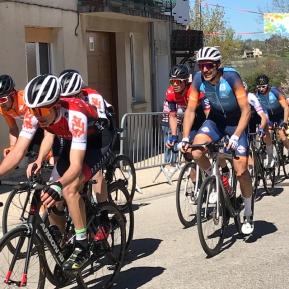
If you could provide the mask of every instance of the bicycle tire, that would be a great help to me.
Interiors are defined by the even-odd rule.
[[[120,179],[118,178],[123,179],[126,183],[126,187],[128,191],[130,197],[130,201],[132,201],[133,200],[136,188],[136,173],[134,165],[130,158],[125,155],[118,155],[113,161],[111,165],[113,172],[113,181]]]
[[[198,199],[197,216],[197,224],[199,239],[202,247],[204,251],[208,257],[212,257],[216,255],[220,252],[223,242],[224,238],[224,221],[223,219],[225,208],[224,200],[222,196],[222,192],[220,191],[219,202],[219,218],[216,217],[216,210],[217,202],[214,204],[209,204],[209,197],[212,192],[216,192],[216,176],[210,176],[205,179],[202,184],[199,195]],[[208,236],[204,236],[206,231],[204,227],[208,221],[212,221],[213,225],[220,225],[220,228],[217,230],[213,229],[214,232],[209,234]],[[213,239],[214,236],[217,236],[214,241],[217,243],[211,246],[209,246],[209,238]],[[222,190],[221,185],[219,189]],[[204,203],[204,209],[202,208]]]
[[[4,283],[4,287],[1,286],[2,289],[11,288],[7,283],[5,287],[5,283],[3,281],[6,278],[8,270],[10,271],[9,267],[11,262],[11,258],[15,255],[16,261],[10,280],[13,280],[13,284],[18,284],[18,287],[20,287],[20,281],[23,277],[23,272],[19,272],[19,280],[15,280],[16,276],[17,270],[21,268],[24,269],[24,266],[18,264],[22,262],[25,263],[26,255],[26,251],[21,252],[21,250],[25,244],[25,238],[32,238],[28,231],[28,227],[24,225],[21,225],[7,232],[3,237],[0,242],[0,257],[1,255],[0,280]],[[43,246],[37,236],[38,235],[34,235],[33,243],[33,247],[30,259],[27,275],[27,284],[25,288],[39,289],[43,289],[45,285],[46,275],[44,256],[44,250]],[[30,288],[29,284],[35,271],[36,269],[32,270],[31,266],[39,263],[39,273],[37,285],[33,283]],[[15,238],[19,238],[17,244],[24,242],[18,250],[13,253],[10,251],[9,246]],[[10,260],[7,271],[4,263]],[[34,257],[39,258],[38,263],[31,259]],[[10,259],[6,254],[10,253],[13,255]]]
[[[130,200],[130,197],[126,187],[120,182],[116,181],[108,185],[108,197],[110,201],[111,201],[118,206],[119,210],[124,214],[126,225],[126,250],[128,250],[132,239],[133,239],[134,227],[134,214],[132,204]]]
[[[126,250],[126,234],[125,221],[123,215],[116,205],[112,203],[108,203],[104,204],[99,204],[99,209],[98,213],[102,214],[103,211],[106,211],[110,219],[111,228],[109,236],[106,240],[96,243],[92,241],[91,246],[91,250],[93,253],[90,258],[90,263],[81,273],[81,278],[77,280],[78,283],[85,284],[82,288],[95,288],[96,284],[98,288],[110,288],[114,285],[114,281],[122,267],[125,254]],[[104,249],[104,253],[99,254],[95,252],[96,248],[94,248],[95,243],[97,246],[101,245]],[[100,271],[107,269],[108,276],[102,276]],[[96,279],[94,279],[94,273],[96,273]],[[116,234],[119,229],[119,235]],[[119,244],[117,242],[118,240]]]
[[[180,173],[177,184],[176,193],[176,202],[177,214],[180,221],[185,228],[193,226],[196,222],[197,200],[196,196],[194,196],[195,187],[195,183],[191,180],[190,176],[191,170],[195,168],[196,164],[194,162],[190,162],[185,164]],[[183,186],[184,184],[184,190],[182,190]],[[184,201],[183,199],[184,196]],[[184,209],[183,207],[184,204]]]
[[[21,190],[15,189],[10,192],[6,202],[5,203],[3,209],[2,223],[2,227],[3,235],[7,233],[10,230],[18,225],[20,225],[22,222],[27,220],[27,217],[26,217],[22,220],[19,219],[22,213],[26,213],[28,217],[27,205],[28,205],[29,205],[29,201],[28,197],[32,196],[32,194],[26,190]],[[16,211],[15,209],[19,209],[19,214],[16,215],[19,215],[13,218],[14,212]],[[25,198],[24,193],[28,193],[29,194]],[[20,201],[20,194],[23,197]],[[11,206],[14,205],[14,209],[12,209]],[[8,224],[8,219],[9,221],[10,224]],[[18,201],[18,204],[15,203]],[[28,206],[28,210],[30,207]],[[11,225],[11,221],[13,222]]]

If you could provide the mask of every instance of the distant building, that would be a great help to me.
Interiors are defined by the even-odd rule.
[[[255,58],[262,57],[262,51],[258,48],[253,48],[253,50],[245,50],[243,55],[242,57],[243,59],[250,58]]]

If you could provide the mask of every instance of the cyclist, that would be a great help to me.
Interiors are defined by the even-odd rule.
[[[7,173],[21,161],[30,142],[38,126],[40,126],[51,133],[71,141],[70,146],[59,158],[56,169],[59,177],[55,176],[55,180],[44,188],[41,197],[43,204],[49,208],[53,206],[63,196],[65,200],[74,225],[76,234],[74,251],[66,261],[63,266],[63,270],[77,270],[85,264],[89,257],[88,245],[86,227],[85,208],[83,200],[79,193],[84,182],[88,181],[95,173],[99,166],[110,153],[109,146],[101,142],[99,138],[97,129],[94,125],[98,118],[96,109],[82,100],[76,98],[60,99],[60,85],[57,77],[50,75],[40,75],[31,80],[26,86],[24,100],[29,109],[25,115],[21,132],[14,148],[14,152],[13,156],[9,153],[0,166],[0,176]]]
[[[188,105],[185,113],[183,125],[183,141],[182,139],[183,150],[186,150],[191,127],[195,120],[196,109],[198,105],[199,100],[203,92],[210,103],[210,111],[207,119],[202,125],[194,139],[194,144],[201,144],[213,141],[217,141],[226,135],[230,136],[228,148],[236,150],[236,154],[239,158],[233,160],[234,170],[239,181],[245,207],[244,212],[244,221],[241,229],[244,234],[251,234],[254,229],[252,207],[251,209],[252,197],[252,184],[247,165],[248,161],[248,149],[247,128],[250,117],[250,109],[246,92],[239,74],[234,69],[227,67],[221,67],[221,53],[216,47],[202,47],[197,54],[197,61],[200,71],[195,74],[192,82]],[[205,156],[205,152],[201,150],[195,150],[191,153],[202,169],[209,175],[212,173],[209,159]],[[212,196],[209,201],[216,202],[216,196]]]
[[[59,96],[63,99],[70,98],[79,98],[93,106],[97,109],[98,118],[94,125],[98,127],[98,137],[105,143],[110,143],[112,140],[112,132],[110,128],[110,122],[111,116],[109,110],[112,106],[104,100],[104,98],[95,90],[84,86],[83,80],[80,74],[75,70],[66,69],[64,73],[62,71],[60,78],[59,77],[61,91]],[[70,145],[70,141],[57,137],[53,134],[45,134],[45,136],[41,146],[37,160],[35,162],[38,168],[35,172],[37,172],[41,167],[41,165],[44,160],[47,153],[51,148],[52,142],[54,147],[53,151],[59,156],[57,158],[61,157],[62,152],[65,152]],[[98,203],[101,203],[107,201],[107,195],[106,184],[101,170],[97,172],[94,178],[97,182],[93,186],[93,190],[96,195]],[[56,216],[50,216],[50,223],[56,224],[61,220]],[[105,229],[102,228],[96,232],[95,238],[100,239]],[[31,174],[31,171],[34,163],[33,163],[28,166],[27,171],[28,178]],[[59,226],[63,229],[63,226]]]
[[[11,76],[5,74],[0,76],[0,113],[4,118],[8,126],[9,130],[9,147],[5,148],[3,152],[4,158],[12,150],[18,138],[19,134],[19,129],[17,123],[17,119],[23,120],[23,118],[28,109],[24,102],[24,94],[23,90],[15,90],[15,84]],[[39,149],[40,144],[43,137],[43,129],[38,129],[36,134],[28,150],[30,154],[37,153]]]
[[[167,141],[166,146],[170,148],[174,146],[178,141],[177,129],[178,123],[177,113],[182,114],[185,112],[187,106],[191,83],[189,82],[190,74],[188,67],[184,64],[178,64],[171,69],[170,76],[170,85],[166,92],[166,98],[165,103],[168,107],[169,125],[171,133]],[[208,101],[206,105],[204,101],[205,97],[199,102],[204,104],[203,106],[199,105],[196,113],[197,115],[196,120],[192,126],[190,136],[190,140],[192,140],[197,131],[205,120],[204,110],[208,111],[209,108]]]
[[[276,87],[270,86],[268,76],[264,74],[260,74],[256,79],[256,95],[258,99],[261,104],[264,111],[268,114],[269,120],[269,124],[277,123],[279,127],[278,131],[279,137],[283,143],[284,147],[286,147],[289,151],[289,141],[286,136],[285,130],[287,129],[288,125],[289,107],[286,101],[284,94],[278,89]],[[266,146],[268,157],[267,163],[271,165],[271,168],[274,164],[273,151],[273,147],[271,137]]]
[[[243,81],[243,84],[245,89],[248,94],[248,100],[251,107],[251,116],[249,124],[249,131],[255,134],[257,125],[258,125],[257,134],[262,138],[266,145],[267,153],[265,163],[265,167],[266,165],[269,169],[270,168],[274,165],[273,152],[272,150],[272,152],[267,148],[271,146],[272,146],[272,142],[268,127],[269,119],[267,114],[263,109],[258,99],[254,93],[248,92],[248,88],[247,83]],[[251,165],[252,161],[249,157],[249,165]]]

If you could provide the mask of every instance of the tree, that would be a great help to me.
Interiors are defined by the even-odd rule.
[[[191,29],[199,30],[200,28],[204,33],[204,46],[218,46],[222,54],[224,64],[225,63],[232,59],[232,56],[240,54],[241,43],[240,39],[236,38],[233,28],[230,28],[225,20],[225,14],[224,9],[218,6],[211,8],[206,6],[201,8],[201,14],[199,10],[198,12],[198,7],[194,7],[191,11],[191,21],[189,25]]]
[[[287,0],[274,0],[272,1],[273,5],[275,11],[276,10],[282,13],[288,13],[289,11],[289,1]]]

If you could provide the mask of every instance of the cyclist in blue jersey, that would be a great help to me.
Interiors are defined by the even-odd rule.
[[[283,143],[284,147],[286,147],[289,151],[289,141],[286,136],[285,131],[287,129],[288,125],[289,107],[286,101],[284,94],[277,88],[269,85],[269,79],[267,75],[263,74],[256,77],[256,96],[260,103],[263,109],[268,115],[270,124],[277,123],[280,129],[278,131],[279,137]],[[268,156],[267,164],[274,165],[273,150],[272,141],[270,146],[266,145]]]
[[[235,150],[236,154],[239,158],[233,161],[236,174],[239,181],[245,207],[244,212],[244,221],[241,229],[244,234],[250,234],[254,231],[253,215],[251,207],[252,199],[252,183],[248,168],[248,133],[247,129],[250,117],[250,108],[247,95],[240,76],[233,68],[225,67],[221,67],[221,53],[216,47],[202,47],[197,54],[197,61],[200,71],[195,74],[193,79],[187,108],[185,112],[183,124],[183,150],[186,150],[190,129],[195,120],[195,113],[200,96],[204,93],[210,104],[210,112],[207,119],[199,130],[194,139],[194,144],[201,144],[213,141],[217,141],[226,135],[230,136],[228,147]],[[204,151],[195,149],[192,153],[193,157],[207,174],[211,176],[211,164]],[[216,202],[216,196],[212,196],[209,201]]]

